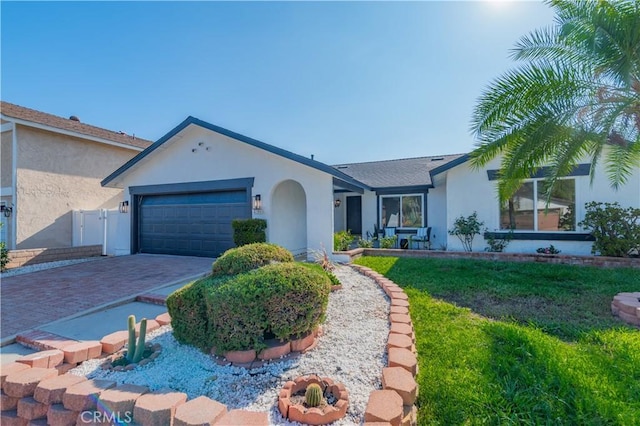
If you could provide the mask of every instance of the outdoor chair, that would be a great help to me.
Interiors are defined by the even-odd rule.
[[[421,241],[423,245],[423,249],[431,249],[430,242],[430,237],[432,228],[430,227],[422,228],[418,228],[416,235],[413,235],[410,237],[411,247],[413,247],[413,242],[418,242],[418,250],[419,248]]]

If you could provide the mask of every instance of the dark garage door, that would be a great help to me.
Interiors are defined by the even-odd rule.
[[[145,253],[214,257],[218,256],[227,249],[234,247],[231,222],[233,219],[250,218],[251,212],[246,190],[201,193],[162,195],[144,195],[141,200],[139,216],[139,251]]]

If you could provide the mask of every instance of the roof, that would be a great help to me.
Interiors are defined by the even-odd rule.
[[[151,145],[152,142],[147,140],[128,135],[122,132],[116,132],[69,119],[42,112],[3,101],[0,101],[0,112],[3,118],[21,120],[25,122],[34,123],[42,126],[61,130],[117,143],[143,149]]]
[[[458,160],[466,156],[464,154],[455,154],[451,155],[431,156],[411,158],[358,163],[343,164],[333,166],[338,170],[375,189],[394,188],[409,188],[413,187],[425,189],[433,186],[431,178],[431,172]]]
[[[104,179],[101,183],[102,186],[107,186],[138,163],[190,125],[198,126],[215,132],[271,153],[305,165],[332,175],[337,183],[345,187],[355,189],[370,189],[367,185],[342,172],[326,164],[291,152],[246,136],[212,124],[191,116],[189,116],[181,123],[161,138]]]

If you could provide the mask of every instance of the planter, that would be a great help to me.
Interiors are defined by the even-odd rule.
[[[348,407],[348,393],[343,384],[335,382],[329,378],[311,375],[299,377],[292,381],[287,382],[280,392],[278,402],[278,408],[283,417],[303,424],[316,425],[322,425],[334,422],[344,417]],[[306,388],[311,384],[319,384],[323,391],[323,402],[317,407],[307,407],[304,401]]]

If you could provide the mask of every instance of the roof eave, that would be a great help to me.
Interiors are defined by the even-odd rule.
[[[0,114],[0,117],[4,120],[25,126],[39,129],[74,137],[88,140],[114,146],[141,152],[144,148],[107,139],[88,135],[84,133],[72,131],[42,124],[31,121]]]
[[[370,190],[369,186],[323,163],[265,143],[249,137],[209,123],[191,116],[189,116],[182,122],[161,138],[107,177],[101,183],[102,186],[107,186],[117,178],[150,154],[156,149],[179,133],[191,124],[204,128],[261,149],[271,153],[305,165],[329,174],[343,181],[360,188]]]

